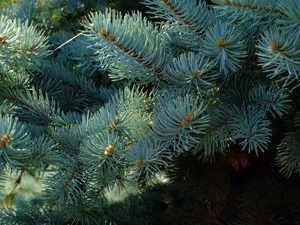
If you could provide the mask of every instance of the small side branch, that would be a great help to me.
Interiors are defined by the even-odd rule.
[[[128,55],[134,58],[138,63],[143,65],[146,69],[150,70],[154,70],[154,73],[159,76],[161,75],[162,71],[159,69],[155,68],[155,66],[145,61],[135,50],[126,48],[117,41],[115,37],[112,33],[107,33],[107,31],[105,27],[104,26],[101,30],[101,31],[98,32],[100,36],[113,43],[114,43],[115,46],[124,52]]]
[[[266,13],[270,13],[281,14],[283,13],[279,10],[274,8],[262,7],[255,5],[248,4],[244,4],[236,2],[232,2],[232,1],[225,0],[223,4],[225,5],[234,7],[243,9],[247,9],[256,11]]]
[[[22,177],[24,173],[23,169],[21,172],[21,173],[15,181],[14,186],[12,190],[9,194],[10,195],[12,195],[16,188],[20,186],[22,179]]]
[[[167,0],[162,0],[167,7],[172,11],[174,12],[174,14],[178,16],[183,22],[192,32],[198,36],[200,36],[204,33],[200,32],[197,32],[193,27],[189,20],[177,9]]]

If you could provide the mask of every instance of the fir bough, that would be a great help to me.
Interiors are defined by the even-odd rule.
[[[150,11],[148,19],[139,11],[122,13],[110,8],[104,9],[105,4],[98,1],[94,9],[89,2],[77,1],[52,1],[48,9],[44,1],[21,1],[1,11],[0,26],[0,181],[5,180],[6,174],[17,174],[12,189],[9,193],[3,187],[0,223],[5,224],[220,224],[271,224],[297,224],[299,213],[295,209],[299,204],[292,200],[299,197],[299,191],[288,178],[297,178],[300,170],[299,137],[299,102],[300,42],[299,3],[295,0],[282,1],[264,0],[215,0],[213,7],[196,0],[146,0],[142,2]],[[17,197],[12,202],[12,197],[23,190],[23,179],[30,175],[42,182],[40,191],[29,199]],[[264,196],[269,191],[252,187],[253,183],[269,189],[274,184],[279,185],[280,196],[267,195],[271,199],[255,207],[251,204],[252,194]],[[116,189],[128,188],[131,184],[139,189],[124,199],[114,203],[106,197]],[[254,172],[248,184],[243,177],[246,170]],[[58,2],[62,9],[60,14],[50,6]],[[289,206],[291,211],[281,210],[280,204]],[[273,180],[264,181],[263,175],[270,176]],[[245,185],[245,190],[238,186],[239,181]],[[293,194],[287,194],[290,183]],[[268,210],[274,205],[274,213]],[[164,221],[162,215],[171,218]],[[242,190],[245,196],[238,195]],[[75,23],[66,24],[70,20]]]

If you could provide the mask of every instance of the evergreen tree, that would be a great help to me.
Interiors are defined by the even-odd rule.
[[[213,0],[213,6],[199,0],[141,0],[148,13],[145,17],[140,11],[122,12],[109,8],[106,1],[21,0],[1,9],[0,26],[0,187],[1,192],[0,224],[152,224],[156,225],[181,224],[217,225],[224,224],[300,224],[300,188],[300,100],[300,2],[296,0]],[[127,195],[116,199],[111,195],[127,190]]]

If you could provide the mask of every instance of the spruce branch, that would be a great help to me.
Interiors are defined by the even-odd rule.
[[[261,105],[261,109],[266,112],[270,112],[275,118],[277,115],[281,117],[285,114],[286,114],[289,108],[288,103],[292,100],[289,100],[288,94],[284,92],[284,91],[271,86],[267,87],[268,86],[258,85],[258,86],[251,89],[249,93],[248,99],[248,103]]]
[[[140,182],[145,182],[149,180],[153,175],[161,170],[163,166],[167,166],[168,163],[171,159],[171,154],[166,143],[159,142],[150,136],[144,136],[138,140],[138,142],[131,146],[126,154],[126,158],[128,162],[133,168],[132,170],[134,179],[136,179]]]
[[[241,146],[242,150],[246,150],[250,153],[251,152],[255,152],[257,156],[261,150],[262,153],[267,147],[271,136],[270,121],[265,118],[265,113],[258,109],[254,107],[249,105],[246,109],[246,107],[239,108],[235,108],[232,119],[230,123],[230,129],[231,137],[232,141],[238,142]]]
[[[10,68],[16,68],[18,69],[23,68],[29,69],[38,68],[44,58],[48,56],[50,52],[48,49],[47,38],[44,37],[44,32],[37,30],[36,26],[30,25],[28,21],[26,21],[23,23],[16,19],[12,20],[2,15],[1,14],[0,21],[0,43],[2,63]]]
[[[299,148],[300,144],[299,140],[299,127],[297,130],[287,133],[285,137],[282,141],[278,148],[278,150],[276,158],[276,163],[279,168],[279,170],[284,176],[288,178],[290,177],[294,174],[300,174],[300,153]]]
[[[164,70],[165,65],[167,65],[170,57],[170,54],[164,46],[160,45],[168,39],[158,32],[157,28],[149,22],[139,13],[133,13],[130,17],[127,13],[124,17],[119,13],[113,10],[107,9],[103,14],[102,12],[91,14],[89,16],[83,24],[86,30],[85,35],[92,40],[99,40],[97,43],[101,50],[102,51],[97,51],[99,61],[103,62],[101,66],[105,66],[109,63],[111,64],[110,69],[115,70],[114,74],[119,76],[122,74],[133,76],[135,70],[138,74],[149,74],[150,77],[136,77],[140,80],[144,79],[152,81],[156,79],[155,76],[159,77]],[[114,49],[114,53],[112,55],[112,49]]]
[[[161,18],[166,19],[169,21],[178,21],[187,27],[195,36],[201,37],[209,25],[213,25],[215,18],[212,12],[208,10],[208,8],[204,2],[201,1],[191,0],[188,5],[184,2],[172,0],[145,0],[144,3],[151,11],[155,18]]]
[[[246,49],[246,40],[245,33],[243,33],[233,25],[230,25],[221,23],[217,23],[214,27],[208,29],[205,36],[203,41],[201,44],[201,51],[205,56],[210,57],[213,61],[215,66],[218,67],[219,71],[227,75],[231,72],[236,72],[241,67],[241,63],[245,58],[247,54]]]
[[[299,48],[300,44],[299,40],[300,34],[299,30],[293,30],[290,32],[284,32],[277,29],[268,29],[263,33],[258,46],[259,50],[257,54],[259,57],[259,62],[262,66],[264,70],[270,78],[274,79],[280,84],[284,87],[289,86],[293,88],[297,87],[299,84],[300,64],[299,57]]]
[[[14,168],[19,167],[25,163],[27,159],[29,159],[30,155],[29,148],[30,142],[30,138],[27,131],[25,129],[24,125],[20,124],[18,120],[14,117],[10,116],[5,116],[0,118],[0,127],[1,135],[0,146],[0,150],[1,154],[0,159],[1,164],[8,165]]]
[[[273,1],[267,0],[262,1],[250,0],[213,0],[213,2],[219,5],[232,7],[241,9],[245,10],[251,10],[260,12],[265,13],[273,13],[277,14],[282,12],[281,11],[275,7]]]
[[[206,129],[209,125],[209,117],[206,113],[206,107],[203,102],[200,101],[189,96],[181,96],[183,97],[167,98],[162,98],[159,102],[154,109],[152,118],[153,122],[152,127],[153,131],[158,139],[164,141],[169,142],[175,152],[179,153],[191,148],[191,147],[199,142],[200,135],[204,133]]]
[[[291,0],[287,1],[281,1],[278,3],[278,7],[284,15],[279,19],[278,20],[279,23],[283,25],[288,29],[299,29],[300,21],[299,14],[300,6],[298,1],[296,0]]]
[[[176,58],[168,65],[166,75],[166,80],[172,84],[179,85],[185,85],[192,84],[198,87],[211,87],[220,78],[220,74],[213,70],[213,66],[202,54],[198,53],[194,53],[190,52],[191,53],[183,54]]]

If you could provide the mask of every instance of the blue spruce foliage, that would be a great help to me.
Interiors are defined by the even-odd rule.
[[[300,182],[300,2],[296,0],[213,0],[209,4],[201,0],[141,0],[139,6],[142,10],[119,11],[111,1],[83,0],[20,0],[10,4],[3,4],[0,12],[0,224],[102,224],[121,225],[244,224],[299,224]],[[126,8],[131,4],[136,7],[136,2],[127,1]]]

